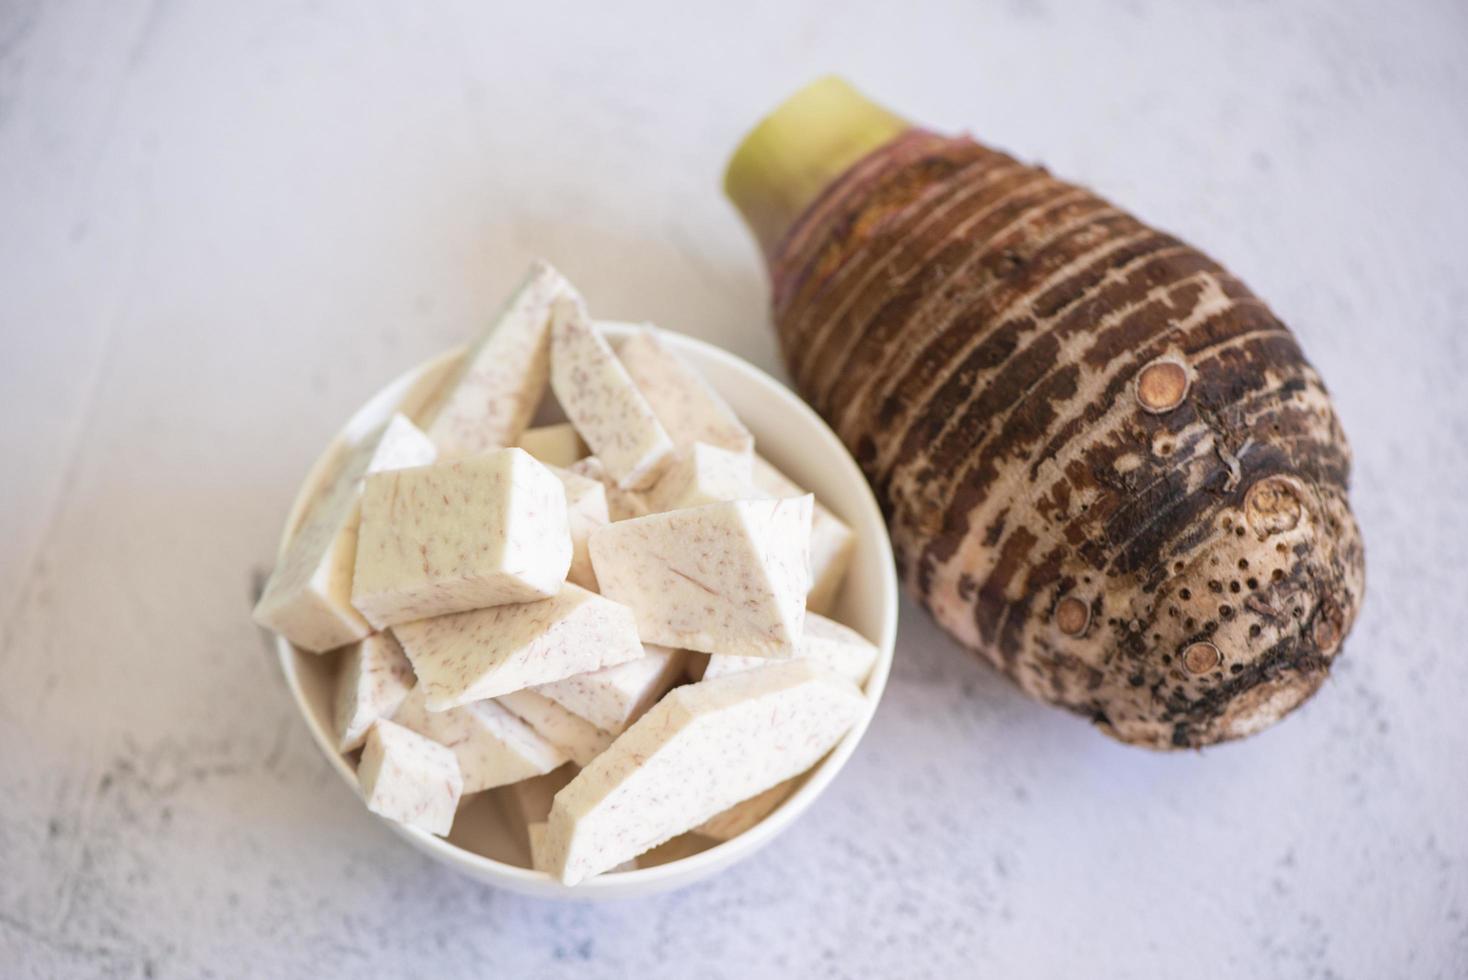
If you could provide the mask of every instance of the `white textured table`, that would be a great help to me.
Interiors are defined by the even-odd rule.
[[[0,2],[0,615],[0,972],[7,976],[250,976],[801,977],[1043,976],[1462,977],[1468,974],[1468,306],[1468,9],[1459,1],[1278,4],[1061,3],[899,4],[889,2],[602,5],[499,4],[225,4]],[[810,816],[762,855],[716,881],[664,897],[602,908],[530,901],[468,883],[405,848],[358,806],[311,746],[245,613],[252,570],[266,561],[293,489],[315,452],[359,400],[405,366],[467,336],[535,254],[561,264],[603,316],[657,319],[775,367],[762,271],[716,180],[740,130],[797,84],[833,68],[931,124],[966,129],[1087,181],[1227,260],[1292,323],[1333,389],[1357,454],[1354,500],[1368,543],[1370,595],[1345,657],[1322,696],[1275,731],[1205,754],[1157,756],[1113,745],[1074,719],[1027,701],[907,609],[892,686],[863,748]]]

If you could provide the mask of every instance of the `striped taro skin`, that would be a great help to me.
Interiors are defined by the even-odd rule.
[[[1079,712],[1122,741],[1160,748],[1195,747],[1250,734],[1282,717],[1320,687],[1360,606],[1364,585],[1363,547],[1346,495],[1351,455],[1324,386],[1286,327],[1236,278],[1205,255],[1082,189],[969,140],[911,130],[856,164],[813,203],[771,255],[775,319],[788,366],[800,390],[846,442],[872,482],[890,524],[900,574],[913,595],[964,645],[980,653],[1032,695]]]

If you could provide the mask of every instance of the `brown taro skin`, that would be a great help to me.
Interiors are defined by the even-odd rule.
[[[1291,333],[1246,286],[1212,259],[1084,190],[973,141],[910,130],[854,165],[812,204],[771,254],[775,318],[785,359],[801,392],[833,426],[864,468],[888,519],[901,576],[910,591],[954,637],[998,667],[1030,695],[1078,712],[1121,741],[1156,748],[1198,747],[1251,734],[1281,718],[1321,687],[1359,610],[1364,588],[1363,542],[1346,500],[1351,453],[1325,388]]]

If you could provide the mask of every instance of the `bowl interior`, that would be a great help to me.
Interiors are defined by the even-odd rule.
[[[879,647],[879,657],[865,688],[874,709],[890,672],[897,617],[897,591],[890,547],[879,510],[862,475],[842,445],[813,411],[773,378],[723,350],[679,334],[664,332],[664,340],[701,372],[754,433],[758,451],[793,480],[814,492],[823,504],[853,527],[857,540],[846,579],[830,616],[856,629]],[[540,896],[590,898],[634,895],[678,887],[709,875],[754,852],[792,822],[826,786],[854,750],[870,719],[871,712],[808,774],[800,788],[763,822],[732,840],[637,870],[603,874],[569,889],[543,873],[531,870],[518,834],[504,823],[489,791],[467,799],[447,840],[388,821],[389,826],[412,844],[474,876],[500,886]],[[361,407],[317,461],[298,492],[280,544],[284,548],[316,490],[333,471],[343,452],[398,410],[415,419],[464,354],[460,349],[449,351],[396,379]],[[331,702],[337,655],[304,653],[278,638],[282,670],[316,742],[344,780],[356,790],[354,761],[333,747]],[[599,323],[613,344],[636,328],[627,324]]]

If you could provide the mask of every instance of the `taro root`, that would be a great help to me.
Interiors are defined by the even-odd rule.
[[[753,130],[731,160],[725,187],[764,249],[772,280],[773,313],[786,363],[802,395],[827,419],[863,467],[887,516],[901,577],[911,592],[961,644],[981,654],[1033,696],[1080,713],[1121,741],[1157,748],[1197,747],[1250,734],[1280,719],[1321,687],[1361,604],[1364,584],[1363,547],[1346,498],[1351,454],[1323,384],[1290,332],[1242,282],[1208,257],[1081,188],[969,139],[929,133],[874,105],[838,80],[828,78],[799,93]]]

